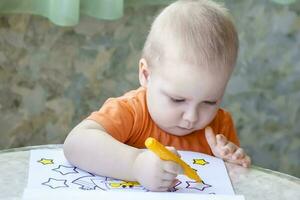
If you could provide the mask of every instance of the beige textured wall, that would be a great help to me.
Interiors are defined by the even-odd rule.
[[[0,15],[0,149],[30,145],[57,143],[61,143],[72,127],[94,110],[98,109],[107,97],[120,95],[127,90],[136,88],[138,84],[137,75],[137,66],[138,58],[151,22],[161,6],[144,6],[140,5],[127,7],[123,18],[115,21],[103,21],[84,16],[77,26],[68,28],[55,26],[46,19],[38,16],[24,15]],[[241,45],[238,63],[224,99],[224,107],[231,111],[234,117],[242,144],[253,158],[254,164],[300,176],[300,103],[300,63],[299,59],[300,31],[299,5],[283,6],[275,4],[270,1],[228,1],[226,3],[232,12],[239,32]]]

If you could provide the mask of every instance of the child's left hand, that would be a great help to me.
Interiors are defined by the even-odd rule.
[[[249,156],[244,152],[244,150],[235,144],[229,141],[224,135],[220,134],[215,135],[211,127],[207,127],[206,129],[205,127],[205,133],[206,139],[211,149],[214,156],[218,157],[226,161],[240,165],[244,167],[249,167],[251,164],[251,160]]]

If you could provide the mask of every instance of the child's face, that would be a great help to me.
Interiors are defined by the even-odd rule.
[[[163,130],[171,134],[179,136],[186,135],[196,130],[205,128],[214,118],[220,105],[228,80],[230,73],[220,69],[212,70],[208,70],[209,66],[192,66],[185,62],[173,61],[164,62],[163,66],[158,66],[154,68],[145,68],[148,79],[144,85],[147,89],[147,104],[150,115],[156,124]],[[143,71],[140,64],[140,79],[143,75]]]

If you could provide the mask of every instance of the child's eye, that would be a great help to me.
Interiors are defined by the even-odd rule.
[[[185,99],[179,99],[170,97],[171,101],[176,103],[180,103],[185,102]]]
[[[205,101],[204,103],[208,105],[216,105],[217,102],[215,101]]]

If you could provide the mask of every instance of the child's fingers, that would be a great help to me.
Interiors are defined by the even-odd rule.
[[[233,154],[238,148],[236,145],[231,142],[229,142],[222,148],[222,152],[220,152],[224,154],[223,155]]]
[[[159,192],[164,192],[169,190],[170,188],[175,187],[178,181],[178,179],[176,179],[170,182],[171,183],[167,182],[163,182],[162,185],[163,186],[161,186],[156,190],[154,191]]]
[[[213,132],[212,128],[208,126],[208,127],[205,128],[205,136],[208,143],[211,149],[215,148],[217,144],[216,137],[214,133]]]
[[[230,158],[232,159],[227,159],[228,162],[234,163],[240,165],[244,167],[249,167],[251,164],[251,160],[249,156],[245,154],[241,155],[244,157],[237,159]]]
[[[173,180],[163,180],[160,185],[160,188],[171,188],[169,187],[173,184]]]
[[[163,192],[168,191],[169,187],[160,187],[157,189],[151,191],[158,192]]]
[[[171,146],[167,146],[166,148],[179,157],[181,157],[181,156],[175,148],[176,147]]]
[[[176,185],[179,181],[179,179],[175,179],[172,181],[172,185],[171,183],[170,188],[173,187],[177,186]]]
[[[169,173],[176,174],[176,175],[182,172],[182,170],[180,166],[181,165],[179,165],[176,163],[172,161],[164,161],[163,165],[163,169],[164,171]]]
[[[245,153],[243,149],[242,148],[238,148],[234,153],[232,156],[232,159],[235,160],[236,160],[244,158],[246,154]]]
[[[162,174],[161,179],[167,181],[173,181],[177,176],[177,174],[165,172],[165,173]]]
[[[217,136],[216,134],[216,141],[218,146],[225,146],[228,142],[227,138],[223,135],[222,134],[218,134]]]
[[[172,179],[174,180],[166,181],[162,181],[161,186],[159,188],[164,191],[166,191],[171,188],[176,186],[176,184],[180,181],[177,179]]]
[[[251,163],[251,160],[249,156],[247,154],[243,160],[242,165],[244,167],[248,167],[246,168],[250,167]]]

